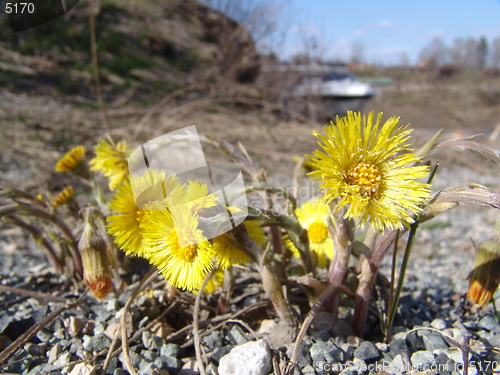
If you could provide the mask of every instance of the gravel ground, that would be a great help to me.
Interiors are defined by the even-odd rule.
[[[463,346],[468,360],[469,374],[490,373],[494,370],[500,371],[500,325],[492,304],[480,308],[471,305],[464,299],[468,286],[466,278],[475,258],[471,240],[477,243],[489,233],[497,217],[495,210],[481,207],[462,206],[422,225],[418,233],[395,323],[395,334],[389,344],[382,343],[377,319],[370,319],[366,341],[350,335],[347,327],[339,323],[333,327],[317,325],[302,342],[295,374],[335,373],[348,374],[385,374],[419,373],[438,374],[462,374],[464,366]],[[44,326],[5,362],[0,364],[0,372],[19,374],[100,374],[125,306],[138,281],[137,275],[123,291],[99,301],[89,296],[79,305],[63,311],[47,324],[42,320],[67,304],[40,296],[36,298],[21,294],[2,291],[0,295],[0,351],[38,322]],[[202,315],[202,345],[208,359],[207,373],[232,374],[267,374],[273,372],[272,363],[280,367],[291,357],[293,343],[273,348],[273,337],[267,333],[276,322],[269,319],[269,306],[260,302],[262,295],[256,279],[244,274],[236,284],[246,286],[231,303],[230,312],[246,309],[247,313],[218,326],[219,320]],[[142,293],[131,306],[128,324],[133,335],[129,342],[131,363],[139,374],[197,374],[191,329],[180,330],[190,323],[193,297],[186,294],[172,295],[161,281],[155,281],[148,292]],[[74,302],[84,290],[66,277],[52,274],[50,268],[31,242],[24,240],[21,232],[13,228],[0,231],[0,284],[55,295]],[[458,167],[438,172],[435,181],[435,189],[454,184],[473,181],[488,186],[498,186],[496,175]],[[119,375],[128,373],[118,344],[118,352],[110,360],[105,373]],[[263,321],[261,327],[254,327],[257,340],[245,322]],[[389,275],[390,261],[387,257],[381,269],[383,274]],[[215,296],[207,301],[207,305],[216,306]],[[204,312],[215,308],[205,307]]]

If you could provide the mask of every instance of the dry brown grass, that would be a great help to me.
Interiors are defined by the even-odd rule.
[[[76,100],[65,102],[57,98],[45,96],[30,96],[2,91],[0,95],[0,150],[1,169],[0,184],[31,189],[42,187],[59,188],[66,184],[65,177],[52,171],[57,159],[71,147],[84,143],[90,151],[97,139],[106,133],[96,106],[83,105]],[[283,121],[266,109],[246,109],[236,105],[203,107],[173,116],[171,103],[170,108],[166,108],[151,118],[140,134],[136,142],[144,142],[162,134],[187,126],[196,125],[198,132],[223,139],[233,143],[242,142],[257,163],[263,165],[269,175],[291,175],[293,156],[312,152],[316,147],[315,137],[311,134],[313,129],[320,130],[324,123],[301,123],[297,121]],[[383,111],[386,119],[390,116],[400,116],[402,124],[411,123],[415,130],[414,137],[417,148],[441,128],[445,129],[445,138],[484,133],[488,136],[500,121],[500,107],[484,100],[484,89],[481,85],[465,82],[460,84],[406,85],[384,88],[368,105],[366,110]],[[148,109],[133,103],[109,111],[113,138],[130,138]],[[477,169],[479,164],[470,158],[451,153],[448,162],[462,163]],[[219,158],[219,152],[207,150],[208,157]],[[486,137],[482,141],[488,142]]]

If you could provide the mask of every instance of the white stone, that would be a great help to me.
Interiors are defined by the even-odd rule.
[[[264,319],[261,323],[261,324],[258,330],[258,333],[263,334],[269,334],[270,332],[272,327],[276,326],[277,323],[274,320],[270,319]]]
[[[61,344],[57,343],[50,349],[48,357],[48,362],[49,364],[53,364],[58,358],[62,350]]]
[[[68,374],[71,375],[95,375],[95,372],[94,367],[88,364],[80,363],[79,363],[74,366],[73,370]]]
[[[257,341],[252,341],[235,347],[227,354],[220,359],[218,371],[220,375],[267,375],[271,370],[271,355],[269,346],[265,340],[262,339]]]

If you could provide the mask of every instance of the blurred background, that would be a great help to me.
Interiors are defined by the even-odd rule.
[[[135,145],[188,125],[196,125],[199,132],[244,144],[253,158],[272,174],[290,174],[294,156],[310,153],[316,146],[312,130],[319,129],[337,115],[344,115],[346,110],[383,111],[385,117],[400,116],[403,124],[412,123],[418,144],[443,127],[449,137],[482,133],[492,142],[496,141],[500,117],[500,1],[492,0],[399,2],[394,0],[344,2],[328,0],[94,0],[80,0],[64,15],[35,27],[14,33],[2,4],[0,18],[0,184],[35,190],[40,188],[59,189],[66,185],[65,177],[54,172],[54,162],[67,150],[82,143],[90,151],[97,139],[109,133],[115,141],[124,138]]]

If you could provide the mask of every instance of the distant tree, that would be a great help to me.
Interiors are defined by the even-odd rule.
[[[491,66],[496,69],[500,69],[500,37],[498,37],[493,40],[491,50]]]
[[[448,51],[445,44],[439,37],[435,37],[432,41],[421,50],[419,57],[420,61],[427,60],[432,61],[439,66],[443,65],[448,63]]]
[[[256,42],[259,49],[266,53],[274,52],[282,46],[289,27],[288,23],[282,20],[290,18],[283,14],[288,7],[284,6],[287,0],[283,0],[279,3],[273,0],[200,0],[205,4],[211,8],[223,13],[231,19],[245,26]],[[280,17],[280,22],[277,21]]]
[[[410,64],[408,55],[406,51],[402,51],[399,57],[399,65],[402,67],[408,67]]]
[[[459,66],[463,66],[464,64],[465,48],[465,42],[463,38],[456,38],[453,42],[452,46],[448,49],[449,60],[450,64]]]
[[[354,41],[351,45],[351,57],[350,59],[351,63],[358,64],[363,63],[365,58],[365,46],[363,42],[359,41]]]
[[[479,69],[480,59],[479,53],[480,49],[479,46],[479,42],[472,38],[466,38],[464,45],[464,57],[463,66],[473,69]]]
[[[478,48],[478,57],[477,66],[478,70],[482,70],[485,68],[487,60],[488,52],[488,44],[486,39],[484,36],[480,38],[477,48]]]

